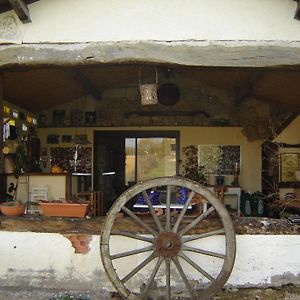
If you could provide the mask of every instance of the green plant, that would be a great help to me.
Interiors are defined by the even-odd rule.
[[[182,176],[184,177],[200,183],[201,184],[206,185],[207,183],[207,179],[206,175],[205,168],[204,166],[198,165],[198,151],[197,147],[193,145],[190,145],[183,148],[183,152],[185,159],[184,158],[184,163],[182,166]]]
[[[23,174],[26,162],[26,154],[25,149],[23,145],[19,145],[16,149],[16,151],[13,155],[12,158],[14,165],[14,169],[13,173],[16,180],[16,182],[15,183],[11,182],[8,188],[8,192],[6,195],[6,202],[11,202],[16,201],[17,197],[17,193],[19,182],[19,176]]]

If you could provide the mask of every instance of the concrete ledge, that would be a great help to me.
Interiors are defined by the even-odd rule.
[[[0,216],[0,231],[31,232],[56,233],[69,234],[73,233],[100,234],[101,232],[105,217],[93,218],[89,220],[87,219],[65,218],[47,217],[37,216],[15,217],[8,217]],[[245,218],[234,218],[233,220],[236,234],[242,235],[245,234],[256,234],[277,235],[282,234],[289,235],[300,234],[300,225],[291,225],[284,219],[257,218],[251,217]],[[141,228],[128,218],[120,218],[117,223],[117,228],[134,232],[141,232]],[[197,228],[197,232],[202,232],[216,228],[220,225],[217,220],[205,220]]]

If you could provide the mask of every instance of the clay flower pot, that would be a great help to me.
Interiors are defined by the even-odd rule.
[[[44,216],[66,217],[73,217],[84,218],[88,212],[89,204],[71,203],[57,203],[53,202],[45,203],[47,202],[43,202],[39,204],[41,205]]]
[[[24,214],[25,210],[25,205],[21,204],[17,202],[7,202],[1,204],[0,207],[2,214],[6,215],[7,216],[19,216]]]

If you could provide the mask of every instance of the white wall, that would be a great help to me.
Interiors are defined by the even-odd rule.
[[[228,41],[296,41],[300,41],[300,22],[293,19],[297,2],[289,0],[253,0],[249,1],[233,0],[196,0],[147,0],[143,1],[135,0],[126,1],[122,0],[42,0],[29,5],[32,23],[22,24],[18,19],[14,20],[11,16],[16,17],[14,12],[3,13],[0,17],[0,42],[27,43],[52,42],[126,41],[146,40],[169,41],[215,41],[219,40]]]
[[[99,248],[99,236],[94,235],[89,245],[90,251],[86,254],[76,254],[69,240],[61,234],[53,233],[9,232],[1,231],[0,236],[0,286],[21,286],[43,288],[47,287],[82,290],[86,289],[95,290],[112,289],[101,262]],[[300,246],[300,235],[237,235],[237,250],[236,261],[231,275],[228,281],[229,286],[243,287],[260,286],[278,286],[291,283],[296,285],[300,285],[300,278],[299,274],[300,266],[299,254]],[[212,246],[222,244],[222,236],[214,236],[207,239],[206,246]],[[119,249],[124,248],[124,242],[118,237],[115,241]],[[193,270],[187,275],[199,281],[197,273]],[[125,268],[127,272],[133,266],[127,261]],[[138,259],[134,256],[130,261],[133,263]],[[142,274],[139,280],[144,280]]]

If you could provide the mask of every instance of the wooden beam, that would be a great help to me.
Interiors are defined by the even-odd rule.
[[[9,0],[9,2],[19,18],[22,22],[23,23],[27,23],[31,22],[31,20],[29,10],[27,4],[22,0]]]
[[[283,42],[279,45],[277,41],[265,42],[258,41],[254,43],[245,41],[235,42],[237,41],[220,41],[218,45],[210,44],[201,41],[193,43],[189,42],[183,42],[179,44],[176,42],[163,42],[158,43],[154,41],[146,42],[139,42],[120,42],[116,43],[110,42],[73,43],[49,44],[45,43],[12,45],[0,45],[0,68],[7,67],[37,66],[41,65],[54,66],[76,66],[81,67],[85,65],[95,65],[111,63],[113,64],[138,63],[140,64],[151,63],[175,65],[218,67],[262,67],[295,66],[300,65],[300,41],[288,42]]]
[[[88,94],[92,95],[95,99],[100,100],[102,99],[102,94],[95,85],[92,84],[92,83],[86,76],[82,71],[77,68],[74,71],[75,76],[76,80],[78,80],[83,87],[87,94]]]
[[[245,82],[235,94],[234,99],[235,99],[235,103],[236,105],[240,105],[244,99],[250,96],[253,86],[258,79],[261,78],[261,77],[263,73],[262,71],[258,72],[255,72],[251,73],[249,77]]]
[[[274,136],[269,138],[270,141],[274,140],[275,136],[276,137],[286,129],[299,115],[300,111],[297,111],[289,113],[286,114],[286,118],[283,120],[281,122],[275,129]],[[275,116],[276,118],[276,115]]]
[[[0,173],[3,173],[4,159],[3,152],[2,150],[4,145],[3,136],[2,131],[3,133],[3,112],[4,88],[4,76],[3,72],[0,72],[0,129],[1,133],[0,140]]]
[[[295,19],[299,21],[300,21],[300,1],[299,0],[295,0],[297,3],[296,9],[295,13],[294,18]]]

